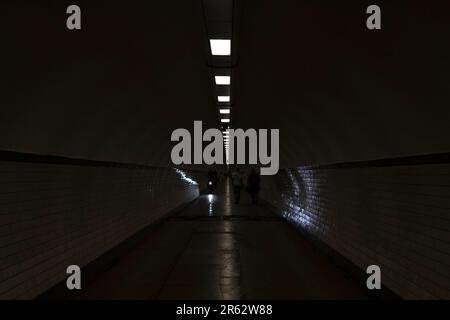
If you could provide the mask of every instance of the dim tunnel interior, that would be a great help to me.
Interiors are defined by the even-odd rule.
[[[366,9],[372,1],[246,0],[151,1],[135,0],[114,3],[104,0],[76,1],[81,10],[81,30],[66,29],[68,1],[19,1],[0,3],[1,67],[0,94],[0,299],[418,299],[450,299],[450,59],[448,1],[431,0],[425,5],[417,0],[376,1],[382,12],[382,30],[368,30]],[[244,185],[240,203],[235,203],[233,179],[236,165],[174,164],[171,155],[175,143],[170,136],[179,127],[194,132],[194,121],[201,121],[204,130],[215,127],[224,133],[224,142],[230,129],[279,129],[279,169],[276,175],[261,175],[258,203],[253,205]],[[67,267],[81,266],[82,290],[67,290]],[[367,289],[367,267],[375,265],[381,270],[381,290]],[[210,39],[230,40],[231,53],[215,56]],[[213,190],[208,190],[208,170],[219,171],[219,181]],[[259,165],[240,165],[244,178]],[[221,85],[217,76],[230,81]],[[230,151],[225,141],[224,156]]]

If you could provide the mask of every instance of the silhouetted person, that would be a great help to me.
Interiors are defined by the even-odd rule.
[[[236,171],[232,173],[232,181],[234,189],[234,196],[236,205],[238,202],[239,204],[240,198],[240,194],[243,183],[243,176],[240,172],[240,168],[236,168]]]
[[[212,181],[213,179],[214,174],[213,170],[209,170],[208,173],[208,181]]]
[[[214,186],[217,186],[218,182],[218,173],[215,169],[213,172],[213,182]]]
[[[248,175],[247,182],[247,190],[251,196],[253,204],[257,204],[257,197],[259,192],[260,182],[260,177],[253,168],[249,177]]]

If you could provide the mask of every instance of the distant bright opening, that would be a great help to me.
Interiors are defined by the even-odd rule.
[[[231,54],[231,40],[227,39],[210,39],[211,52],[213,56],[230,56]]]

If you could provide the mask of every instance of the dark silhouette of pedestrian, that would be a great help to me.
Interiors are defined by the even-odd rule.
[[[247,182],[247,190],[252,198],[252,202],[253,204],[257,204],[258,196],[260,185],[260,177],[253,168],[249,177],[248,175]]]
[[[240,201],[240,194],[243,183],[243,176],[239,168],[236,168],[236,171],[232,173],[232,181],[234,189],[234,194],[235,202],[237,205]]]

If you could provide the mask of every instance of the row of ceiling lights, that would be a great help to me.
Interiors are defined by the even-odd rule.
[[[224,147],[225,147],[226,162],[228,163],[229,155],[229,128],[231,112],[231,104],[225,107],[221,106],[219,109],[219,114],[222,127],[226,128],[223,132]],[[231,56],[231,39],[210,39],[211,54],[214,56]],[[227,86],[231,86],[231,79],[230,75],[224,76],[215,75],[215,84],[221,86],[225,85]],[[230,103],[231,99],[230,95],[225,96],[217,95],[217,101],[221,103]],[[229,89],[228,92],[232,92]]]

